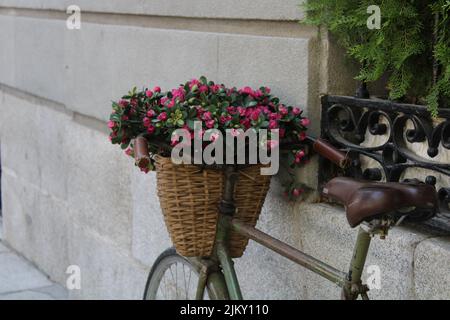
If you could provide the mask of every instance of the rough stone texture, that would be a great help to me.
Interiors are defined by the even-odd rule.
[[[242,258],[236,261],[236,267],[243,293],[245,299],[300,299],[304,297],[303,276],[300,267],[286,259],[251,241]],[[292,222],[295,218],[295,213],[293,210],[293,204],[288,202],[281,196],[282,190],[278,179],[274,178],[263,208],[257,227],[263,231],[298,248],[301,248],[300,234],[298,229],[298,225]]]
[[[149,267],[164,249],[172,246],[167,230],[164,224],[163,217],[156,192],[156,178],[154,173],[143,174],[137,170],[133,170],[132,179],[133,209],[133,216],[132,249],[133,257]]]
[[[448,271],[450,264],[450,237],[440,238],[429,239],[420,243],[416,248],[415,257],[415,273],[414,271],[416,297],[419,299],[450,299],[450,275]]]
[[[252,19],[281,20],[296,20],[301,19],[303,15],[299,5],[302,0],[285,0],[281,1],[267,0],[259,0],[256,6],[253,0],[230,0],[225,2],[218,0],[199,0],[191,1],[169,0],[154,0],[150,1],[134,0],[121,0],[99,1],[79,0],[75,3],[84,11],[102,12],[128,14],[173,16],[213,18]],[[24,0],[0,0],[0,7],[6,7],[36,9],[53,9],[65,11],[68,6],[74,4],[71,0],[40,0],[31,2]]]
[[[21,291],[19,292],[2,295],[0,295],[0,300],[57,300],[49,294],[36,291],[28,290],[25,291]]]
[[[9,250],[8,248],[1,243],[0,244],[0,253],[8,252]]]
[[[305,252],[311,254],[343,271],[347,271],[351,257],[354,243],[356,239],[357,229],[351,229],[348,225],[342,210],[325,204],[302,204],[298,207],[300,231]],[[375,265],[380,266],[381,276],[381,290],[371,290],[370,295],[376,299],[415,299],[413,272],[414,252],[416,245],[428,237],[408,228],[399,227],[392,230],[386,240],[373,239],[371,245],[366,266]],[[333,299],[339,297],[339,288],[335,287],[312,273],[308,272],[306,287],[311,288],[308,292],[307,298]],[[362,280],[366,280],[370,275],[365,272]]]
[[[3,172],[2,179],[5,187],[9,190],[4,199],[4,208],[5,212],[14,212],[14,216],[6,214],[4,218],[5,238],[11,246],[37,265],[48,274],[52,276],[52,279],[61,283],[66,280],[65,269],[70,265],[68,257],[68,242],[71,240],[67,238],[69,223],[67,213],[67,207],[60,202],[54,201],[47,195],[42,194],[38,189],[34,188],[28,183],[21,183],[18,179],[13,177],[7,173]]]
[[[51,283],[48,278],[27,261],[16,253],[4,245],[0,238],[0,300],[62,300],[67,299],[67,290],[58,284]],[[1,228],[1,220],[0,225]]]
[[[101,119],[106,121],[110,108],[110,102],[129,90],[133,86],[153,86],[157,84],[166,89],[173,87],[188,79],[202,75],[230,85],[268,85],[287,103],[297,104],[305,108],[308,104],[309,53],[309,40],[302,38],[291,38],[194,32],[94,24],[85,22],[82,29],[78,31],[70,31],[65,28],[64,21],[17,17],[14,22],[14,45],[18,53],[15,58],[14,70],[0,74],[0,82],[64,104],[71,110]],[[7,16],[0,16],[0,23],[7,25],[11,18]],[[45,30],[33,37],[28,37],[35,29]],[[17,76],[11,79],[11,72]]]
[[[6,17],[0,17],[0,30],[3,30],[0,34],[0,43],[2,43],[2,50],[0,50],[0,70],[2,70],[2,82],[7,83],[14,83],[14,78],[15,74],[14,69],[15,60],[14,47],[14,37],[10,36],[14,34],[14,18],[4,16]]]
[[[219,37],[218,76],[220,82],[229,83],[238,86],[250,85],[256,87],[266,84],[271,87],[274,93],[283,98],[286,104],[301,104],[304,108],[307,104],[307,99],[309,87],[308,82],[309,43],[308,39],[281,38],[274,38],[250,36],[230,36],[222,35]]]
[[[70,95],[68,105],[76,111],[102,119],[106,119],[110,110],[110,101],[116,99],[135,85],[139,87],[146,86],[152,87],[157,84],[166,89],[176,86],[181,82],[193,77],[197,77],[202,74],[215,78],[217,66],[217,36],[213,34],[184,32],[170,32],[166,30],[159,30],[140,28],[126,28],[114,26],[102,26],[86,23],[81,32],[68,32],[67,37],[67,60],[68,70],[67,87],[82,94]]]
[[[23,259],[12,253],[2,253],[0,256],[0,294],[5,293],[10,293],[32,288],[39,288],[51,285],[52,283],[41,273],[35,269],[27,262]]]
[[[131,257],[130,252],[122,248],[112,241],[93,232],[86,225],[81,225],[73,224],[68,237],[71,240],[69,248],[71,263],[80,267],[81,275],[81,290],[71,290],[69,293],[69,298],[74,299],[141,299],[143,293],[147,275],[149,270]]]

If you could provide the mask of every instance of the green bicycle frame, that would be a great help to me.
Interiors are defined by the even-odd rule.
[[[348,273],[343,272],[263,232],[234,219],[233,215],[235,211],[233,196],[234,188],[237,178],[237,170],[233,167],[227,167],[225,172],[226,176],[223,199],[219,208],[219,217],[213,253],[209,260],[196,259],[196,263],[202,265],[197,292],[197,299],[201,299],[208,281],[215,281],[215,287],[226,287],[228,297],[224,294],[223,298],[229,298],[233,300],[239,300],[243,299],[233,262],[228,252],[228,239],[231,231],[249,238],[269,249],[307,269],[321,276],[342,288],[342,299],[350,300],[357,299],[360,295],[364,299],[368,299],[367,293],[368,287],[362,284],[361,278],[371,240],[370,232],[360,227]],[[220,276],[220,268],[223,276]]]

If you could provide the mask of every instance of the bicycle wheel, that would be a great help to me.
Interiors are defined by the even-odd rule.
[[[199,278],[199,269],[185,258],[176,253],[175,248],[170,248],[163,252],[156,260],[150,272],[146,285],[143,300],[194,300],[196,295],[197,286]],[[206,289],[203,299],[208,300],[218,300],[227,299],[228,295],[226,291],[222,274],[215,273],[208,278]]]

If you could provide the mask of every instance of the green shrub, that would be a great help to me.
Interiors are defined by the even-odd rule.
[[[348,55],[357,60],[361,66],[357,79],[367,82],[376,81],[386,74],[388,75],[387,87],[390,93],[390,99],[412,102],[424,103],[428,105],[433,116],[437,116],[439,106],[448,103],[450,99],[450,18],[450,0],[363,0],[359,1],[351,0],[309,0],[303,5],[307,12],[307,16],[303,23],[326,27],[346,50]],[[381,10],[381,29],[368,30],[367,21],[370,15],[366,9],[372,5],[378,5]],[[434,78],[433,67],[435,62],[439,64],[439,76]],[[436,15],[438,15],[438,22],[436,27]],[[435,26],[437,31],[435,36]]]

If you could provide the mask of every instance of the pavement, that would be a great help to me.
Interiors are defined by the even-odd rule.
[[[1,229],[2,228],[0,216],[0,300],[66,300],[68,297],[68,292],[64,287],[50,280],[49,277],[36,268],[33,264],[9,248],[6,243],[2,241]]]

